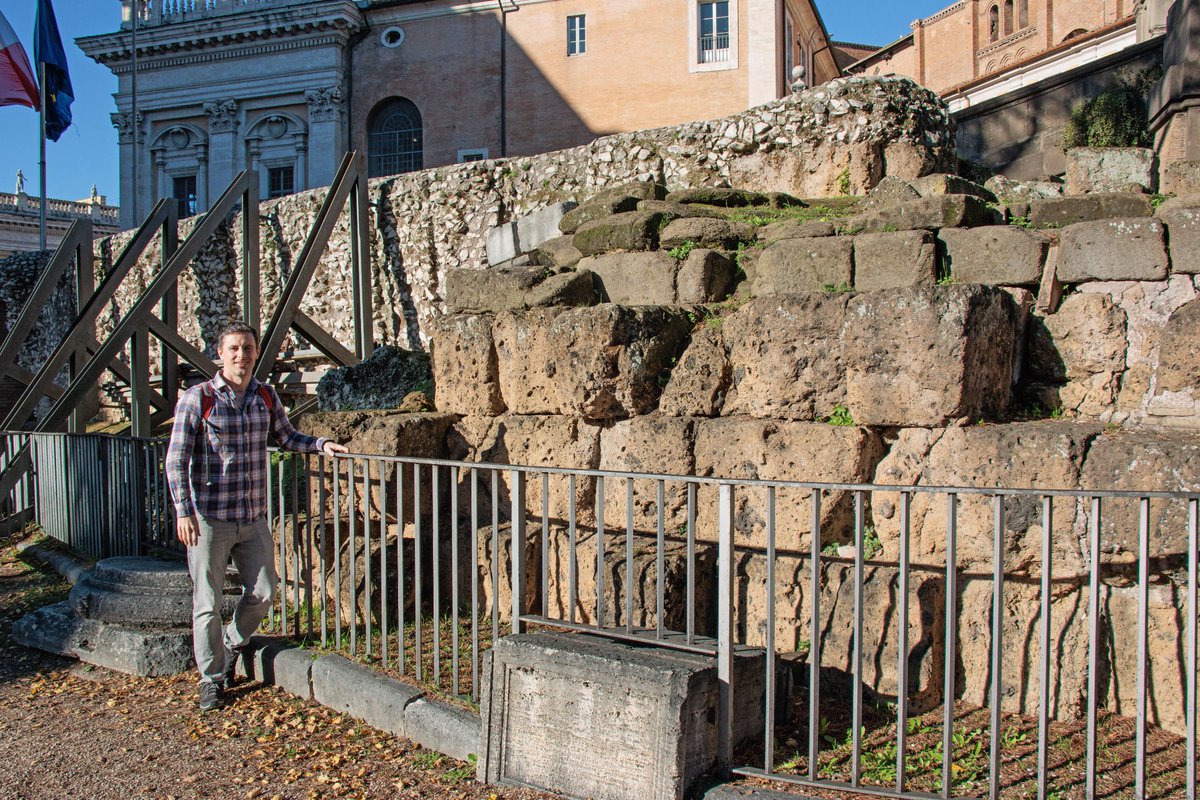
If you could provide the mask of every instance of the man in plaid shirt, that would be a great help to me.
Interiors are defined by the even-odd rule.
[[[222,368],[212,380],[187,389],[177,404],[166,460],[166,473],[177,516],[177,538],[187,546],[189,567],[193,583],[193,646],[200,677],[200,710],[218,709],[224,702],[223,690],[232,684],[237,654],[258,627],[270,607],[277,584],[272,539],[267,520],[268,433],[273,433],[284,450],[331,455],[347,452],[345,447],[332,441],[300,434],[292,426],[275,391],[252,376],[259,349],[255,330],[242,323],[233,323],[222,331],[217,349]],[[229,625],[222,627],[220,608],[226,567],[231,555],[244,589]]]

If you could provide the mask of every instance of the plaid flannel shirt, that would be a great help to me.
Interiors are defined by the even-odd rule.
[[[242,408],[235,407],[235,392],[219,374],[207,383],[194,386],[183,393],[177,405],[164,468],[178,517],[197,515],[223,521],[248,522],[265,515],[267,510],[268,454],[268,433],[273,432],[282,449],[300,452],[319,452],[327,440],[299,433],[292,426],[274,389],[266,386],[272,398],[270,410],[259,392],[260,382],[252,378],[244,396]],[[205,386],[210,387],[214,402],[208,420],[202,420],[201,399]]]

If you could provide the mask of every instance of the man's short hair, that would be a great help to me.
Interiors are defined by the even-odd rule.
[[[225,337],[229,335],[240,334],[250,334],[254,340],[256,348],[259,342],[258,334],[256,330],[244,322],[240,321],[233,321],[226,325],[221,331],[218,338],[218,348],[222,347]]]

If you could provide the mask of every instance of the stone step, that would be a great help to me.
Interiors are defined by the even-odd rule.
[[[117,557],[102,560],[73,587],[69,596],[69,604],[81,618],[133,626],[190,627],[192,612],[192,584],[186,564],[144,557]],[[226,574],[222,614],[229,615],[241,591],[234,571]]]

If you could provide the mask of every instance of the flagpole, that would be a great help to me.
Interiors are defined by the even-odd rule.
[[[46,209],[47,203],[46,180],[46,105],[47,99],[45,68],[45,62],[39,61],[40,104],[40,160],[39,164],[40,178],[39,238],[39,250],[46,250]]]
[[[132,134],[132,211],[130,218],[135,226],[138,222],[139,218],[138,200],[139,192],[139,164],[140,154],[139,150],[138,99],[137,71],[138,67],[137,39],[138,21],[140,14],[140,0],[134,0],[131,4],[132,13],[131,18],[132,30],[131,41],[131,122],[130,127]]]

